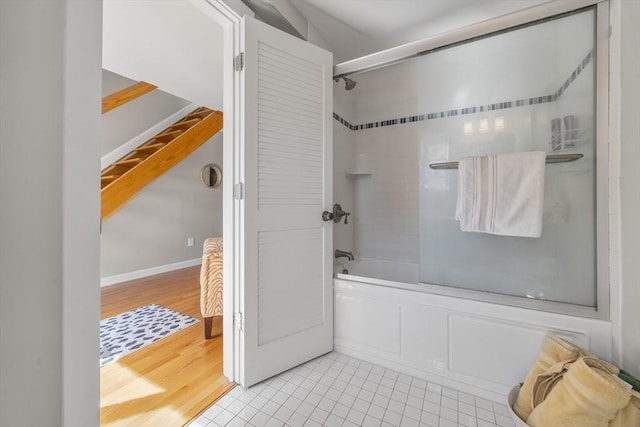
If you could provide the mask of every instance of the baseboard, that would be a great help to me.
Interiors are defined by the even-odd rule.
[[[176,270],[193,266],[200,265],[202,261],[201,257],[196,259],[188,260],[170,264],[144,269],[122,274],[101,278],[100,285],[104,287],[113,285],[128,281],[142,278],[158,274]]]

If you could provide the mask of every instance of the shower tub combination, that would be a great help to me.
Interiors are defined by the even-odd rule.
[[[550,331],[587,349],[607,360],[612,360],[612,325],[609,319],[608,271],[606,102],[595,101],[608,95],[606,70],[607,3],[524,24],[522,15],[512,17],[514,29],[503,25],[496,34],[477,33],[461,43],[449,40],[446,47],[431,45],[426,55],[357,74],[348,92],[336,85],[338,101],[354,103],[336,114],[334,153],[337,159],[334,182],[351,188],[334,190],[352,213],[353,242],[347,242],[343,223],[334,226],[334,241],[341,249],[354,248],[357,259],[336,265],[334,283],[335,308],[334,341],[338,351],[473,394],[502,402],[511,388],[523,380],[537,354],[544,335]],[[432,167],[464,157],[538,150],[577,161],[546,166],[542,238],[509,237],[462,232],[454,218],[457,182],[457,171]],[[345,146],[352,150],[353,166],[343,163]],[[355,60],[336,71],[354,67]]]

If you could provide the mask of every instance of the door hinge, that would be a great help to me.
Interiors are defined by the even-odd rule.
[[[234,68],[235,72],[242,71],[244,67],[244,52],[241,53],[234,57]]]
[[[234,314],[234,322],[235,328],[239,331],[243,332],[244,330],[244,318],[243,313],[239,312],[235,313]]]
[[[238,183],[234,185],[234,191],[233,189],[234,198],[237,200],[243,200],[244,198],[244,188],[243,183]]]

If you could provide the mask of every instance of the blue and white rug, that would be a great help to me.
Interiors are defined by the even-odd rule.
[[[100,367],[170,335],[174,333],[199,322],[199,320],[155,304],[151,304],[104,320],[100,322]]]

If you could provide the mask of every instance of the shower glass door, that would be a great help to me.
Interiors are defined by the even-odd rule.
[[[419,224],[420,234],[419,283],[592,307],[596,307],[596,72],[596,15],[594,7],[581,11],[440,50],[415,61],[418,111],[425,112],[424,117],[419,117]],[[583,158],[569,163],[547,164],[545,168],[544,206],[542,234],[540,238],[509,237],[461,231],[455,218],[458,170],[430,168],[432,164],[459,160],[465,157],[541,150],[549,154],[583,154]]]

